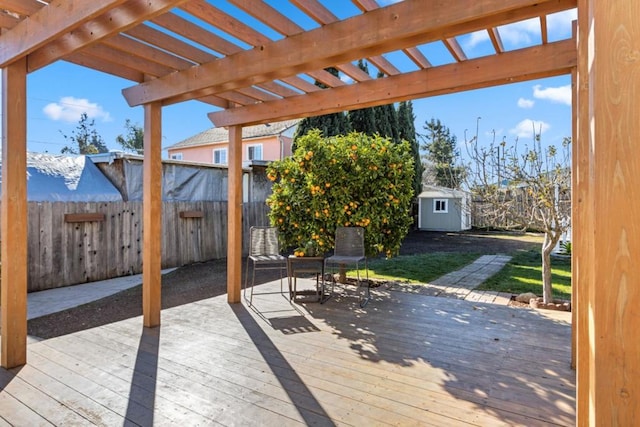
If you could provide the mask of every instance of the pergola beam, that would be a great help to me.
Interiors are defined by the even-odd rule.
[[[414,46],[420,44],[537,16],[541,13],[551,13],[575,7],[576,0],[515,0],[508,2],[500,0],[488,0],[474,3],[453,2],[445,7],[432,7],[424,1],[406,1],[373,11],[245,51],[123,90],[129,105],[134,106],[160,100],[165,105],[171,103],[173,99],[184,99],[186,94],[192,98],[245,87],[276,79],[316,70],[362,58]],[[427,3],[437,3],[431,0]]]
[[[66,56],[126,30],[164,12],[188,0],[128,0],[127,2],[111,8],[107,11],[94,19],[85,22],[73,31],[68,31],[54,40],[49,39],[47,45],[33,51],[29,56],[28,71],[31,72],[50,64]],[[79,4],[92,3],[100,4],[103,2],[80,2],[76,0]],[[48,23],[45,27],[57,27]],[[118,4],[123,2],[111,0]],[[50,5],[43,9],[50,9]]]
[[[37,12],[21,21],[10,31],[3,35],[3,42],[0,46],[0,68],[28,54],[41,47],[63,34],[70,32],[103,13],[125,2],[126,0],[107,0],[96,2],[89,2],[77,0],[66,1],[60,0],[54,0],[45,7],[41,7]]]
[[[509,52],[496,57],[485,57],[421,70],[406,74],[368,81],[289,98],[210,113],[209,117],[216,126],[251,125],[301,117],[305,117],[379,105],[399,101],[462,91],[565,74],[569,74],[577,62],[575,43],[572,39]]]

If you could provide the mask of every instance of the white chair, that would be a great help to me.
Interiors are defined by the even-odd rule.
[[[283,271],[287,271],[287,258],[280,254],[278,235],[278,231],[276,227],[251,226],[250,231],[250,245],[246,265],[244,288],[244,297],[251,306],[255,281],[255,274],[256,270],[280,270],[280,292],[283,293]],[[249,269],[250,263],[252,266],[252,278],[251,291],[248,299],[246,295],[249,275]]]
[[[363,297],[358,291],[360,307],[365,307],[371,298],[370,291],[370,283],[368,277],[368,272],[367,259],[365,254],[364,235],[364,229],[361,227],[337,227],[335,235],[335,249],[333,255],[325,259],[325,270],[331,266],[340,266],[354,265],[357,271],[357,280],[356,285],[358,289],[362,287],[359,270],[360,263],[364,261],[366,277],[366,286]],[[335,284],[335,275],[331,273],[332,281],[332,291]]]

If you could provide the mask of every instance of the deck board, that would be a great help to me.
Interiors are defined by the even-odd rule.
[[[548,313],[471,301],[376,289],[367,308],[359,309],[353,287],[324,303],[291,304],[279,293],[279,281],[257,287],[253,307],[227,304],[225,295],[162,311],[162,327],[144,330],[140,317],[28,345],[28,365],[14,372],[0,371],[0,424],[57,425],[174,425],[421,425],[498,426],[573,425],[575,416],[575,374],[570,369],[570,313]]]

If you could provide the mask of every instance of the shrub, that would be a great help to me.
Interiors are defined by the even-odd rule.
[[[270,207],[269,217],[272,224],[278,227],[286,248],[308,247],[310,241],[321,254],[334,248],[335,226],[360,226],[365,228],[365,244],[368,256],[383,253],[388,257],[397,254],[402,240],[407,233],[411,223],[410,211],[413,194],[413,161],[409,143],[392,144],[389,139],[357,133],[341,136],[322,138],[319,131],[312,131],[297,140],[297,148],[293,156],[272,163],[267,171],[268,178],[274,182],[272,195],[266,200]]]

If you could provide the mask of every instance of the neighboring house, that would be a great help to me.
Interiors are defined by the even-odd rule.
[[[242,132],[243,141],[242,146],[242,158],[244,167],[254,161],[269,161],[281,159],[292,154],[292,146],[293,136],[299,120],[290,120],[281,122],[243,127]],[[166,148],[170,159],[179,160],[226,165],[228,160],[229,134],[227,128],[212,128]]]
[[[470,205],[471,197],[468,192],[441,187],[431,186],[425,186],[423,192],[418,196],[419,204],[418,228],[421,230],[440,231],[459,231],[471,229],[471,218]]]

